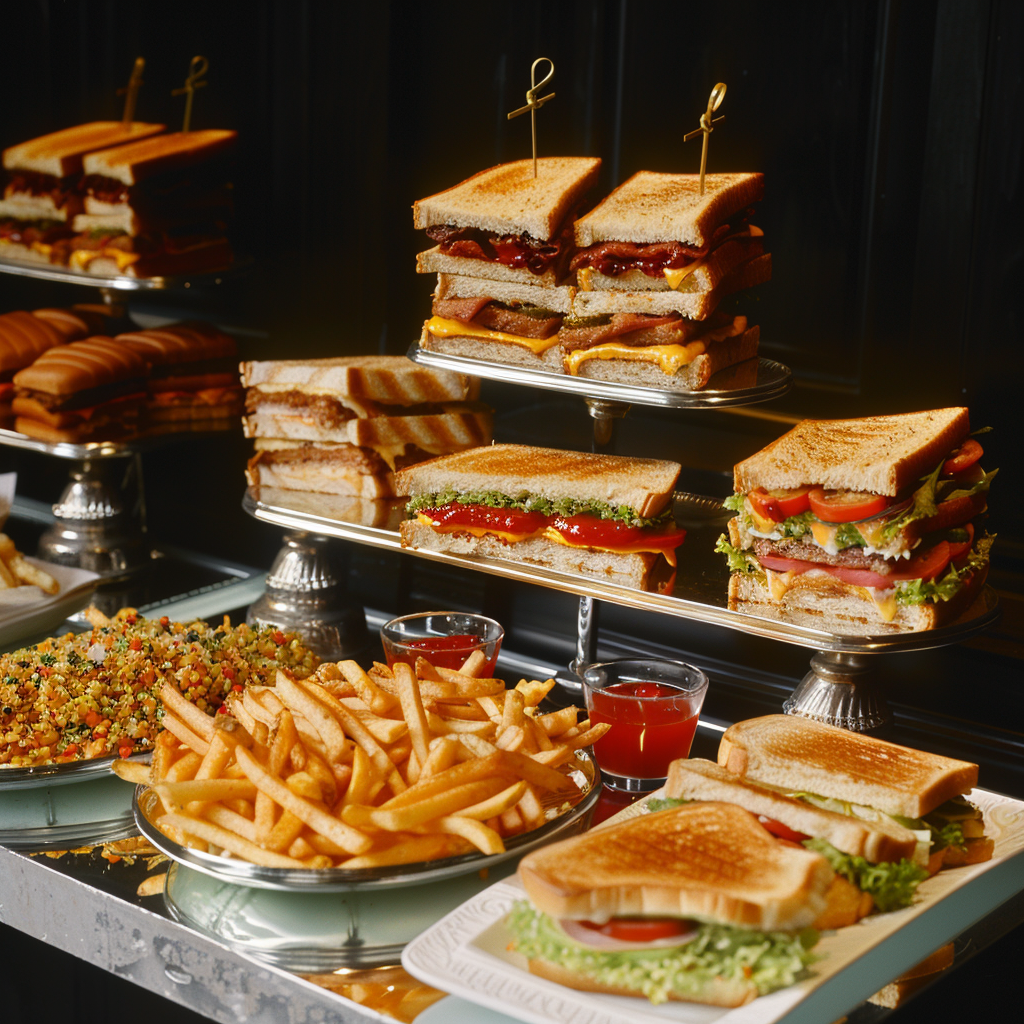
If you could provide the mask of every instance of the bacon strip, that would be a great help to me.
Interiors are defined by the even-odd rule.
[[[466,323],[471,323],[492,300],[488,297],[455,298],[447,298],[436,300],[433,305],[433,314],[448,319],[454,319]]]
[[[565,352],[589,348],[616,338],[626,344],[640,346],[677,343],[683,340],[682,318],[675,314],[661,317],[634,313],[617,313],[612,315],[610,323],[593,326],[563,326],[560,335],[560,342]]]

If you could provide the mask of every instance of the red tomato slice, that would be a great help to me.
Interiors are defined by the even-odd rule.
[[[952,541],[948,541],[950,552],[950,560],[954,562],[970,550],[973,542],[974,534],[973,524],[967,523],[962,528],[966,530],[968,535],[967,540],[958,542]]]
[[[788,489],[772,489],[767,492],[770,497],[774,499],[785,518],[801,514],[810,508],[809,494],[813,488],[809,485],[803,487]]]
[[[663,550],[673,550],[683,542],[686,531],[673,526],[663,529],[653,529],[634,526],[615,520],[604,520],[587,514],[570,517],[556,516],[549,524],[568,540],[581,545],[613,549],[618,548],[645,545]]]
[[[937,577],[950,562],[950,545],[944,540],[922,553],[915,556],[888,575],[881,575],[868,570],[826,565],[807,561],[771,556],[757,556],[762,566],[773,571],[803,573],[814,568],[822,571],[852,585],[881,589],[893,588],[896,583],[918,579],[929,581]]]
[[[859,492],[814,488],[808,494],[810,508],[816,517],[824,522],[835,523],[855,522],[868,519],[882,512],[892,501],[887,497],[866,492]]]
[[[515,509],[495,508],[486,505],[453,503],[439,508],[420,510],[437,526],[455,529],[459,527],[473,527],[516,534],[530,535],[539,532],[547,525],[548,517],[538,512],[527,512]]]
[[[811,837],[809,835],[801,833],[790,828],[782,822],[767,817],[763,815],[758,815],[758,820],[767,831],[778,838],[798,844]]]
[[[786,517],[777,501],[763,488],[756,488],[748,493],[747,497],[753,509],[761,518],[775,522],[782,522]]]
[[[953,451],[944,463],[941,472],[941,476],[951,476],[961,472],[975,464],[983,455],[982,446],[974,438],[969,438]]]
[[[683,934],[693,929],[688,922],[680,918],[660,917],[623,917],[611,919],[607,924],[599,925],[588,922],[579,922],[582,924],[612,938],[629,942],[648,942]]]

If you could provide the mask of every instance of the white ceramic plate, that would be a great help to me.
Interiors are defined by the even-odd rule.
[[[60,591],[51,597],[35,586],[26,586],[0,592],[0,650],[11,650],[21,642],[51,631],[84,606],[100,581],[99,575],[87,570],[46,562],[33,558],[26,558],[29,562],[53,576],[60,585]]]
[[[837,1019],[1024,887],[1024,803],[983,790],[974,790],[970,797],[984,812],[987,834],[995,840],[995,857],[986,863],[945,870],[921,884],[915,905],[896,912],[874,915],[850,927],[825,934],[814,951],[824,957],[812,966],[810,978],[733,1010],[683,1003],[652,1006],[645,1000],[575,991],[529,974],[524,957],[505,948],[510,938],[503,922],[513,902],[526,894],[515,880],[498,882],[445,917],[407,946],[401,962],[411,974],[456,996],[534,1024],[651,1024],[668,1020],[693,1024],[773,1024],[784,1019],[789,1024],[813,1024]]]

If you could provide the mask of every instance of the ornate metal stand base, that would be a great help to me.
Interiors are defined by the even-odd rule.
[[[627,403],[588,397],[585,400],[589,414],[594,419],[594,440],[595,446],[602,447],[607,445],[611,442],[614,425],[614,420],[624,418],[631,406]]]
[[[143,523],[126,509],[120,493],[103,479],[96,463],[85,460],[72,469],[69,481],[58,503],[52,507],[56,522],[40,537],[38,553],[45,560],[94,571],[105,577],[116,578],[128,575],[147,561],[149,552],[144,542]]]
[[[268,577],[265,594],[247,609],[246,621],[251,625],[273,626],[298,632],[306,643],[323,659],[335,661],[349,659],[365,651],[369,644],[364,609],[345,593],[343,580],[335,570],[327,550],[327,538],[296,531],[285,535],[283,545],[276,557]]]
[[[857,732],[879,732],[891,725],[891,714],[883,697],[870,682],[871,655],[821,651],[812,657],[810,671],[783,704],[784,713],[798,715]]]

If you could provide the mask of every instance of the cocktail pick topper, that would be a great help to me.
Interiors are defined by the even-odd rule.
[[[194,91],[207,85],[206,81],[201,80],[208,71],[210,65],[206,57],[196,56],[190,60],[190,70],[183,87],[172,91],[172,96],[186,95],[186,101],[182,131],[188,133],[190,126]]]
[[[122,119],[122,130],[129,131],[133,121],[138,93],[143,83],[142,77],[145,65],[145,59],[137,56],[127,86],[117,90],[117,95],[125,95],[125,100]]]
[[[535,60],[531,67],[531,88],[526,91],[526,105],[511,112],[506,116],[510,120],[527,112],[531,115],[532,142],[533,152],[533,177],[537,178],[537,155],[536,124],[535,115],[537,110],[547,102],[555,97],[554,92],[538,99],[537,94],[553,77],[555,70],[553,62],[548,58],[542,57]],[[550,70],[544,79],[540,83],[536,83],[536,71],[539,64],[545,61],[550,65]]]
[[[708,140],[714,125],[724,119],[724,115],[716,118],[711,117],[721,104],[727,88],[725,83],[717,83],[710,94],[707,109],[700,117],[700,127],[684,135],[683,142],[688,141],[699,134],[703,134],[702,153],[700,171],[700,195],[703,196],[705,185],[705,176],[708,148]]]

